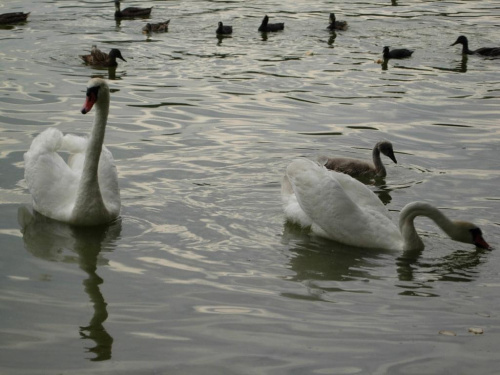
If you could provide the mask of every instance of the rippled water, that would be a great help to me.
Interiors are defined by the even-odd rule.
[[[151,22],[171,19],[170,32],[146,37],[139,31],[148,20],[113,21],[113,3],[93,1],[6,1],[0,5],[0,12],[32,11],[28,23],[0,29],[0,208],[1,281],[0,338],[0,372],[9,374],[100,373],[127,374],[383,374],[422,373],[489,374],[500,365],[497,348],[499,339],[499,251],[483,252],[450,240],[429,221],[417,220],[427,249],[416,254],[356,249],[313,237],[284,222],[280,201],[280,180],[285,167],[294,157],[324,154],[369,158],[374,144],[382,138],[393,141],[398,164],[385,160],[389,175],[382,184],[372,186],[397,220],[398,211],[408,202],[422,199],[445,209],[450,216],[475,221],[484,230],[487,241],[498,248],[499,228],[499,60],[461,55],[459,46],[449,47],[461,33],[468,36],[472,48],[499,44],[500,1],[356,1],[346,2],[142,1],[141,5],[154,6]],[[90,129],[93,114],[81,116],[86,81],[96,74],[110,79],[112,106],[105,140],[117,163],[123,203],[121,220],[108,228],[77,229],[36,216],[21,233],[20,223],[30,216],[30,197],[24,184],[23,155],[36,135],[49,126],[83,135]],[[119,48],[126,60],[114,71],[93,69],[80,63],[78,55],[90,50],[92,43],[104,50]],[[416,49],[412,58],[381,65],[377,63],[384,45]],[[275,21],[286,22],[285,31],[265,36],[256,31],[265,12]],[[325,30],[330,11],[350,23],[349,31],[332,34]],[[215,28],[219,19],[235,28],[232,37],[215,38]],[[482,336],[467,332],[470,327],[482,328]],[[438,334],[441,330],[454,332],[456,336]]]

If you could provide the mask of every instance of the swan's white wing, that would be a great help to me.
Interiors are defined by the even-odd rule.
[[[309,227],[312,225],[312,221],[302,209],[298,202],[292,186],[287,176],[285,175],[282,180],[282,186],[281,193],[283,208],[285,215],[286,219],[303,227]]]
[[[77,173],[81,175],[83,169],[83,165],[88,142],[88,138],[86,137],[77,136],[72,134],[67,134],[63,136],[61,148],[62,151],[66,151],[70,154],[68,160],[68,166]]]
[[[343,173],[332,171],[328,171],[341,186],[346,194],[360,207],[368,208],[369,207],[390,219],[389,213],[385,206],[382,202],[367,186],[348,175]]]
[[[61,146],[63,135],[59,130],[53,128],[49,128],[37,136],[33,141],[29,151],[24,154],[25,166],[25,177],[28,187],[33,199],[34,208],[39,212],[46,216],[51,217],[57,220],[66,221],[70,216],[75,202],[77,189],[79,181],[79,177],[66,163],[57,152]]]
[[[312,220],[314,225],[319,227],[332,239],[350,245],[364,247],[399,248],[401,237],[397,228],[380,208],[374,200],[379,200],[377,196],[361,183],[353,179],[349,180],[342,177],[346,176],[339,173],[332,173],[325,168],[307,159],[297,159],[290,164],[287,169],[287,176],[295,194],[297,201],[304,212]],[[360,206],[357,202],[363,202],[365,206]],[[338,175],[343,175],[340,180],[337,180]]]

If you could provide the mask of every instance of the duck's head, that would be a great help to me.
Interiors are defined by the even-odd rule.
[[[111,49],[110,54],[109,52],[109,57],[112,59],[120,58],[122,60],[126,62],[126,61],[123,57],[119,49]]]
[[[329,17],[330,21],[330,23],[335,23],[336,19],[336,17],[334,13],[330,13]]]
[[[397,161],[393,150],[393,146],[391,142],[389,141],[380,141],[377,145],[378,148],[381,153],[386,156],[390,158],[393,162],[397,164]]]
[[[119,12],[120,10],[120,2],[119,0],[115,0],[114,5],[115,3],[115,10]]]
[[[454,240],[461,242],[474,244],[478,248],[489,250],[493,250],[493,248],[484,240],[482,232],[480,228],[476,225],[472,223],[463,221],[454,221],[455,227],[455,233],[450,237]]]
[[[143,30],[142,28],[143,33],[147,33],[151,32],[152,28],[151,24],[149,23],[147,23],[143,28]]]
[[[267,16],[266,14],[264,18],[263,17],[262,23],[263,25],[267,25],[269,20],[268,14]]]
[[[463,35],[462,35],[457,38],[457,40],[450,46],[453,46],[457,44],[468,45],[468,39]]]

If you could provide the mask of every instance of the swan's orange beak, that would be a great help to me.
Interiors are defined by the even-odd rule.
[[[84,114],[88,113],[90,111],[97,100],[97,96],[95,92],[89,91],[87,94],[85,102],[82,109],[81,108],[81,113]]]
[[[493,250],[493,246],[492,248],[484,239],[481,234],[482,233],[479,233],[475,234],[473,239],[475,246],[484,249],[489,250]]]

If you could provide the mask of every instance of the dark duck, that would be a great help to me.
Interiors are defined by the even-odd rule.
[[[116,59],[118,58],[124,61],[126,61],[121,54],[120,50],[116,49],[111,49],[109,54],[101,51],[94,45],[89,55],[80,55],[80,58],[86,63],[93,66],[100,67],[115,67],[118,65]]]
[[[284,23],[269,23],[269,17],[266,15],[262,21],[261,25],[258,29],[258,31],[263,32],[272,32],[277,31],[284,30]]]
[[[233,31],[232,26],[227,25],[223,25],[223,23],[219,21],[218,26],[216,33],[218,35],[227,35],[232,34]]]
[[[462,44],[462,54],[475,54],[477,55],[493,57],[500,56],[500,47],[485,47],[479,48],[475,50],[470,50],[468,46],[468,40],[464,35],[460,35],[457,39],[451,46],[453,46],[457,44]]]
[[[121,5],[119,0],[115,0],[115,18],[119,19],[124,18],[147,17],[151,14],[152,8],[128,7],[122,10],[121,9]]]
[[[8,13],[0,14],[0,24],[5,25],[20,23],[27,21],[27,19],[30,13],[16,12],[10,12],[12,13]]]
[[[391,49],[387,46],[386,45],[383,49],[383,55],[384,59],[398,59],[410,57],[414,51],[413,50],[405,49],[405,48],[389,50]]]
[[[148,23],[143,27],[142,31],[145,35],[146,34],[153,32],[164,32],[168,31],[170,20],[166,20],[168,21],[157,23]]]
[[[346,21],[337,21],[334,13],[330,13],[329,20],[329,25],[327,28],[327,29],[332,31],[337,30],[345,30],[349,27],[348,26]]]

